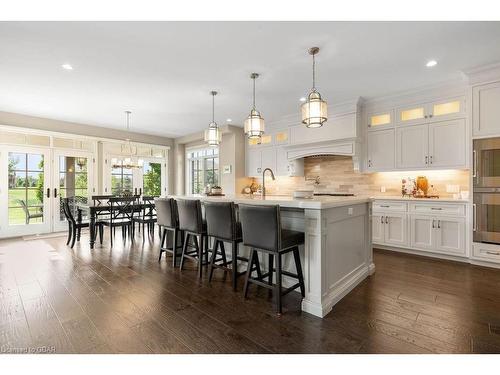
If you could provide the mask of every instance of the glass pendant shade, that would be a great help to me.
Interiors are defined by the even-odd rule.
[[[212,122],[211,124],[210,122],[209,128],[205,130],[205,136],[204,138],[206,143],[211,147],[218,147],[222,139],[222,133],[220,129],[216,123]]]
[[[303,103],[301,107],[302,117],[302,123],[306,125],[306,127],[311,128],[316,128],[321,127],[323,123],[327,121],[327,103],[324,99],[323,101],[319,92],[313,91],[309,95],[306,102]]]
[[[249,116],[247,118],[244,123],[244,131],[248,138],[253,139],[261,137],[265,130],[265,125],[263,117],[259,114],[261,113],[255,109],[252,109]]]

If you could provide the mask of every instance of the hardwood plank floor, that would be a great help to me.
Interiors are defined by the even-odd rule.
[[[187,262],[185,271],[172,268],[169,257],[158,264],[158,238],[123,242],[118,232],[112,250],[107,242],[91,251],[88,245],[88,235],[83,235],[81,242],[71,249],[65,245],[65,236],[32,240],[14,239],[0,240],[0,352],[111,353],[500,353],[500,270],[377,250],[375,254],[376,273],[361,284],[341,301],[326,318],[320,319],[300,311],[299,295],[293,293],[285,298],[284,316],[277,318],[268,291],[253,286],[247,300],[243,299],[241,292],[233,292],[230,281],[221,270],[216,270],[211,284],[207,282],[206,271],[202,280],[198,279],[194,264]]]

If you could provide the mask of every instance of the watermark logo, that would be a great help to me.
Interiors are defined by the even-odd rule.
[[[56,353],[56,346],[37,346],[29,347],[31,346],[25,347],[15,347],[5,344],[0,347],[0,353],[3,354],[43,354]]]

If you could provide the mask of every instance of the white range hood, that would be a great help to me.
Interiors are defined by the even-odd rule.
[[[316,156],[331,155],[349,156],[353,157],[355,169],[359,170],[362,149],[360,131],[359,110],[358,112],[359,99],[343,105],[341,112],[338,107],[334,113],[322,127],[313,129],[307,128],[303,125],[294,125],[289,127],[289,144],[285,147],[288,160],[294,160],[306,157]]]

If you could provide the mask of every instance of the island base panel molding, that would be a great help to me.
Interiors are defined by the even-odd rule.
[[[302,302],[302,310],[318,317],[324,317],[332,310],[333,306],[367,277],[375,272],[372,255],[370,216],[370,202],[356,205],[319,210],[305,210],[305,236],[304,273],[306,288],[306,295]]]

